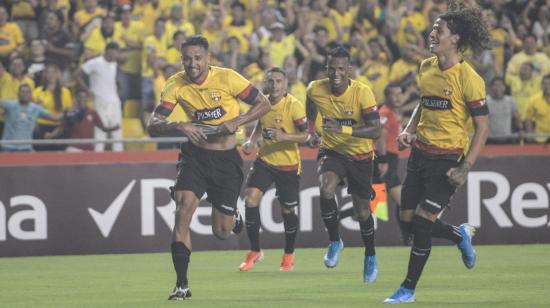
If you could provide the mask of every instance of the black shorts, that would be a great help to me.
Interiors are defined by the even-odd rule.
[[[321,174],[328,171],[331,171],[335,173],[341,178],[346,178],[348,186],[347,190],[348,194],[353,194],[365,199],[370,199],[372,194],[372,186],[371,188],[373,169],[373,161],[369,159],[367,160],[354,160],[337,152],[326,149],[319,149],[318,159],[318,173]]]
[[[276,194],[281,205],[282,206],[289,209],[299,205],[300,179],[300,175],[295,171],[284,171],[276,169],[262,161],[258,158],[253,164],[248,175],[246,187],[249,188],[257,188],[264,193],[275,182]]]
[[[388,190],[389,190],[402,184],[400,179],[398,175],[398,165],[399,159],[397,154],[391,153],[387,153],[386,155],[388,166],[388,170],[383,178],[381,178],[379,173],[378,166],[378,159],[374,159],[373,176],[373,183],[380,183],[384,182]]]
[[[187,143],[180,153],[179,170],[174,189],[176,191],[181,191],[186,190],[194,192],[199,199],[207,192],[207,200],[216,208],[226,215],[234,215],[243,180],[242,164],[242,160],[239,152],[235,149],[219,151],[215,150],[208,150],[197,147],[191,143]]]
[[[457,189],[448,181],[447,171],[451,168],[458,166],[459,162],[458,157],[440,156],[430,154],[413,147],[408,161],[406,178],[403,184],[401,201],[403,210],[414,210],[419,206],[431,213],[436,214],[440,213],[444,208],[448,206],[451,198]]]

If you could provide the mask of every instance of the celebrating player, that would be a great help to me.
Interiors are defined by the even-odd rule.
[[[432,236],[446,238],[457,244],[461,252],[465,266],[470,269],[476,264],[476,254],[471,243],[471,238],[475,229],[466,223],[458,227],[452,226],[438,219],[438,215],[447,207],[451,198],[455,192],[466,180],[468,172],[475,162],[480,151],[485,143],[488,130],[488,110],[485,100],[486,94],[483,80],[461,56],[464,50],[469,49],[475,52],[488,49],[491,41],[489,33],[480,11],[473,8],[463,8],[447,12],[437,19],[429,36],[430,50],[435,56],[422,62],[419,71],[419,77],[421,92],[421,101],[407,126],[397,139],[401,148],[413,147],[408,163],[407,174],[402,191],[402,209],[403,225],[411,230],[414,237],[409,260],[408,272],[405,279],[397,291],[383,302],[388,303],[406,303],[415,301],[415,288],[430,254]],[[471,118],[475,126],[473,138],[469,141],[469,126]]]
[[[331,268],[337,266],[343,245],[339,232],[338,210],[335,195],[336,189],[343,180],[347,179],[348,191],[352,197],[354,208],[359,221],[361,236],[365,246],[365,252],[363,278],[365,282],[374,282],[377,277],[377,266],[374,239],[374,222],[370,210],[371,186],[373,166],[373,140],[380,136],[380,122],[374,96],[370,88],[359,82],[349,79],[351,65],[349,52],[344,47],[337,47],[330,51],[327,61],[327,68],[328,78],[311,82],[307,90],[307,115],[310,129],[314,130],[314,123],[318,110],[322,117],[323,123],[323,134],[320,141],[320,147],[318,157],[319,169],[320,203],[323,221],[328,231],[330,243],[324,261],[326,267]],[[312,143],[318,143],[314,139]]]
[[[294,263],[294,245],[298,227],[298,218],[296,214],[296,208],[299,204],[299,185],[301,169],[301,159],[297,143],[306,142],[308,137],[306,117],[304,105],[293,96],[287,93],[288,83],[285,71],[277,67],[268,70],[265,75],[265,93],[268,97],[272,105],[271,111],[261,118],[249,139],[242,147],[243,151],[248,154],[255,148],[259,137],[263,136],[260,146],[258,156],[251,169],[247,181],[245,195],[246,210],[245,215],[246,227],[251,249],[246,255],[246,259],[239,267],[241,271],[251,270],[255,263],[263,258],[263,253],[260,248],[259,230],[261,225],[259,207],[260,202],[266,190],[275,182],[276,192],[281,208],[285,233],[285,247],[279,271],[292,271]]]
[[[220,239],[227,239],[232,230],[237,234],[242,228],[242,221],[235,208],[243,179],[242,160],[236,148],[236,139],[235,132],[240,125],[258,119],[270,110],[269,100],[262,94],[247,80],[233,70],[209,65],[208,42],[203,36],[192,36],[182,44],[181,49],[184,71],[177,73],[168,80],[161,94],[161,103],[156,108],[148,124],[148,130],[152,135],[161,136],[186,135],[191,142],[181,148],[179,171],[174,188],[176,205],[175,222],[171,246],[172,258],[177,276],[176,285],[168,300],[183,300],[191,296],[187,276],[188,266],[192,247],[189,228],[192,217],[205,191],[212,206],[212,229],[215,236]],[[187,115],[197,124],[218,125],[213,135],[206,135],[203,127],[196,126],[189,122],[170,122],[166,120],[176,105],[180,105]],[[239,103],[237,98],[253,106],[246,114],[239,115]]]

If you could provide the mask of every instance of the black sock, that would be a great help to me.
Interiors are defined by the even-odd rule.
[[[340,240],[339,232],[338,227],[338,215],[337,204],[335,198],[329,199],[325,199],[321,197],[320,199],[320,203],[322,218],[329,234],[329,241],[336,241]]]
[[[456,244],[458,244],[463,240],[462,236],[458,227],[448,224],[444,222],[437,218],[433,225],[432,232],[432,236],[436,238],[444,238],[450,240]]]
[[[413,222],[411,221],[405,221],[399,220],[399,223],[402,229],[402,231],[407,233],[412,234],[413,232]]]
[[[285,254],[291,254],[294,252],[294,248],[298,227],[299,222],[296,213],[293,212],[288,214],[282,214],[285,232]]]
[[[372,215],[371,215],[364,221],[359,221],[361,235],[365,248],[365,256],[371,256],[375,255],[374,234],[374,221]]]
[[[260,239],[259,233],[261,222],[259,208],[258,206],[256,207],[246,207],[245,213],[246,227],[248,237],[250,242],[251,250],[258,252],[260,251],[260,242],[259,237]]]
[[[411,220],[410,222],[404,221],[400,219],[401,220],[398,220],[401,231],[402,240],[404,245],[409,246],[411,245],[413,233],[413,223]]]
[[[172,259],[177,276],[177,280],[176,285],[179,287],[188,286],[188,281],[187,277],[188,265],[189,264],[191,251],[186,247],[184,243],[180,242],[172,242],[171,247]]]
[[[402,284],[403,287],[410,289],[415,289],[423,269],[427,261],[431,251],[431,231],[433,222],[422,217],[415,215],[413,221],[414,237],[409,260],[408,270],[406,278]]]

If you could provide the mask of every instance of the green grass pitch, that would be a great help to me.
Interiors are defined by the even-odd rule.
[[[257,264],[252,271],[243,273],[237,271],[245,251],[194,252],[191,257],[190,281],[193,297],[187,301],[169,303],[166,299],[174,284],[175,278],[169,253],[112,255],[0,258],[0,307],[172,307],[177,306],[200,307],[359,307],[382,306],[381,302],[398,287],[405,275],[408,259],[409,249],[404,247],[378,247],[379,278],[377,283],[366,285],[362,281],[362,248],[344,248],[338,268],[326,269],[323,264],[324,249],[296,249],[295,272],[283,273],[278,271],[282,250],[265,250],[265,260]],[[509,245],[505,246],[477,246],[478,262],[474,270],[468,270],[463,266],[458,249],[450,246],[435,246],[417,289],[417,303],[407,305],[419,307],[550,307],[550,245]]]

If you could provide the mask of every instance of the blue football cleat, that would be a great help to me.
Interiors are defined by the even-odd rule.
[[[401,286],[396,291],[396,292],[386,299],[384,301],[385,304],[399,304],[410,303],[415,302],[416,298],[415,297],[415,291],[416,290],[412,289],[405,288]]]
[[[364,282],[367,283],[372,283],[376,281],[378,272],[376,256],[374,255],[372,256],[365,256],[364,261],[364,269],[363,274]]]
[[[344,246],[343,242],[341,239],[337,241],[331,241],[329,244],[327,252],[324,257],[324,263],[327,268],[333,268],[337,266],[339,259],[340,252],[343,250]]]
[[[459,226],[460,231],[463,238],[461,242],[457,245],[462,254],[462,258],[465,266],[469,269],[471,269],[475,266],[476,260],[476,253],[472,245],[472,238],[475,233],[475,228],[470,225],[465,223]]]

